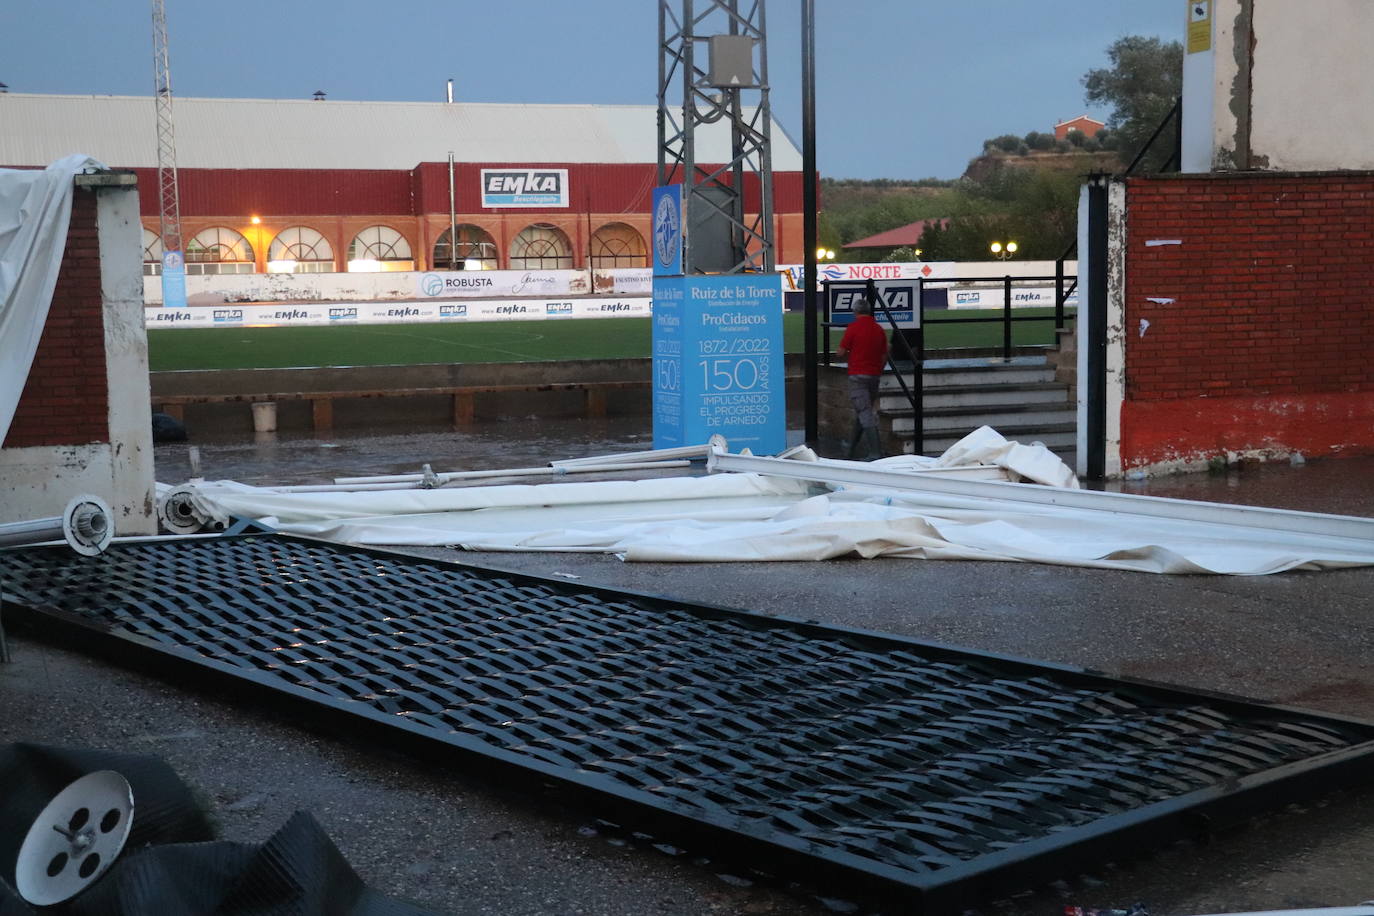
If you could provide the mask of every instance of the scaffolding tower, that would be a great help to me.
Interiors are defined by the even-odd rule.
[[[183,252],[179,212],[179,196],[177,173],[167,30],[164,0],[152,0],[152,16],[155,78],[155,97],[158,144],[158,176],[160,231],[164,262],[164,288],[169,255],[177,261],[174,267],[179,268]]]
[[[764,0],[659,0],[658,181],[660,185],[681,184],[686,226],[683,271],[687,273],[733,273],[775,270],[771,130]],[[730,132],[730,158],[724,162],[703,162],[698,154],[698,131],[722,131],[727,124]]]

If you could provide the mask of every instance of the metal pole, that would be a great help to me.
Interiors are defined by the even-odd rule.
[[[820,356],[825,366],[831,366],[831,337],[829,324],[831,319],[829,306],[831,281],[827,280],[821,283],[822,290],[821,305],[818,310],[822,319],[822,343]]]
[[[805,440],[813,445],[818,439],[817,298],[818,276],[816,254],[818,231],[818,212],[815,135],[815,74],[814,69],[815,47],[815,0],[802,0],[802,155],[804,227],[804,320],[805,342],[804,365],[805,410]]]
[[[1084,465],[1088,479],[1099,480],[1105,478],[1106,396],[1106,329],[1108,280],[1107,272],[1108,206],[1109,180],[1104,176],[1094,176],[1089,182],[1087,252],[1080,252],[1080,257],[1086,256],[1086,286],[1080,296],[1080,321],[1082,321],[1082,307],[1086,305],[1086,333],[1079,338],[1086,346],[1087,378],[1078,381],[1086,387],[1087,408],[1085,422],[1086,457]],[[1085,273],[1080,265],[1080,278]]]
[[[450,212],[450,250],[449,267],[451,271],[455,268],[457,248],[456,225],[456,204],[455,181],[455,157],[453,151],[449,151],[448,157]],[[450,84],[450,102],[451,100],[451,82]]]
[[[1008,361],[1012,355],[1012,314],[1011,310],[1012,294],[1012,277],[1008,274],[1004,279],[1003,337],[1003,358]]]
[[[923,321],[918,323],[916,330],[916,338],[915,359],[913,367],[913,387],[915,394],[914,400],[917,406],[914,419],[914,432],[913,453],[919,455],[924,454],[924,345],[924,328]]]
[[[1056,271],[1055,278],[1056,288],[1055,323],[1056,331],[1064,329],[1064,318],[1065,298],[1064,287],[1064,261],[1062,257],[1056,261]]]

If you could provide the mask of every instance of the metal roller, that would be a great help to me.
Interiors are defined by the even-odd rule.
[[[163,527],[173,534],[182,535],[193,534],[205,531],[222,531],[225,526],[197,505],[193,488],[187,484],[173,488],[159,501],[158,512],[159,520]]]
[[[60,540],[65,540],[72,549],[85,556],[94,556],[104,552],[114,534],[113,512],[102,498],[89,494],[82,494],[70,500],[61,516],[9,523],[0,525],[0,547],[18,546]]]

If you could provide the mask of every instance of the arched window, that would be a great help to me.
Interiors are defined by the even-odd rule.
[[[309,227],[298,226],[282,230],[270,244],[268,256],[268,272],[332,272],[334,268],[332,248],[322,234]]]
[[[499,256],[496,244],[489,233],[477,226],[468,224],[459,224],[457,228],[457,251],[450,250],[450,230],[445,228],[434,245],[431,266],[436,269],[496,270],[499,266]]]
[[[553,225],[541,223],[526,227],[512,241],[510,255],[510,267],[517,270],[542,269],[571,269],[573,265],[572,247],[566,234]]]
[[[612,223],[600,227],[592,236],[590,246],[590,266],[594,269],[617,268],[640,268],[648,266],[646,246],[643,239],[635,229],[623,223]]]
[[[184,257],[187,275],[234,274],[254,273],[254,252],[247,240],[235,230],[225,227],[210,227],[199,232],[185,244]]]
[[[160,235],[144,227],[143,232],[143,275],[148,276],[160,276],[162,268],[161,264],[163,248]]]
[[[352,272],[407,271],[413,270],[414,264],[411,248],[405,238],[397,231],[387,226],[378,225],[366,228],[357,234],[350,244],[348,252],[348,270]]]

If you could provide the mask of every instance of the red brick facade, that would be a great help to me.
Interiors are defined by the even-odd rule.
[[[1125,345],[1124,399],[1121,411],[1122,469],[1172,462],[1197,462],[1232,453],[1374,454],[1374,175],[1367,173],[1282,174],[1238,173],[1131,179],[1127,182],[1124,327]]]
[[[56,446],[108,442],[108,402],[100,264],[96,219],[96,193],[78,188],[74,192],[67,244],[48,317],[31,370],[3,447]]]

